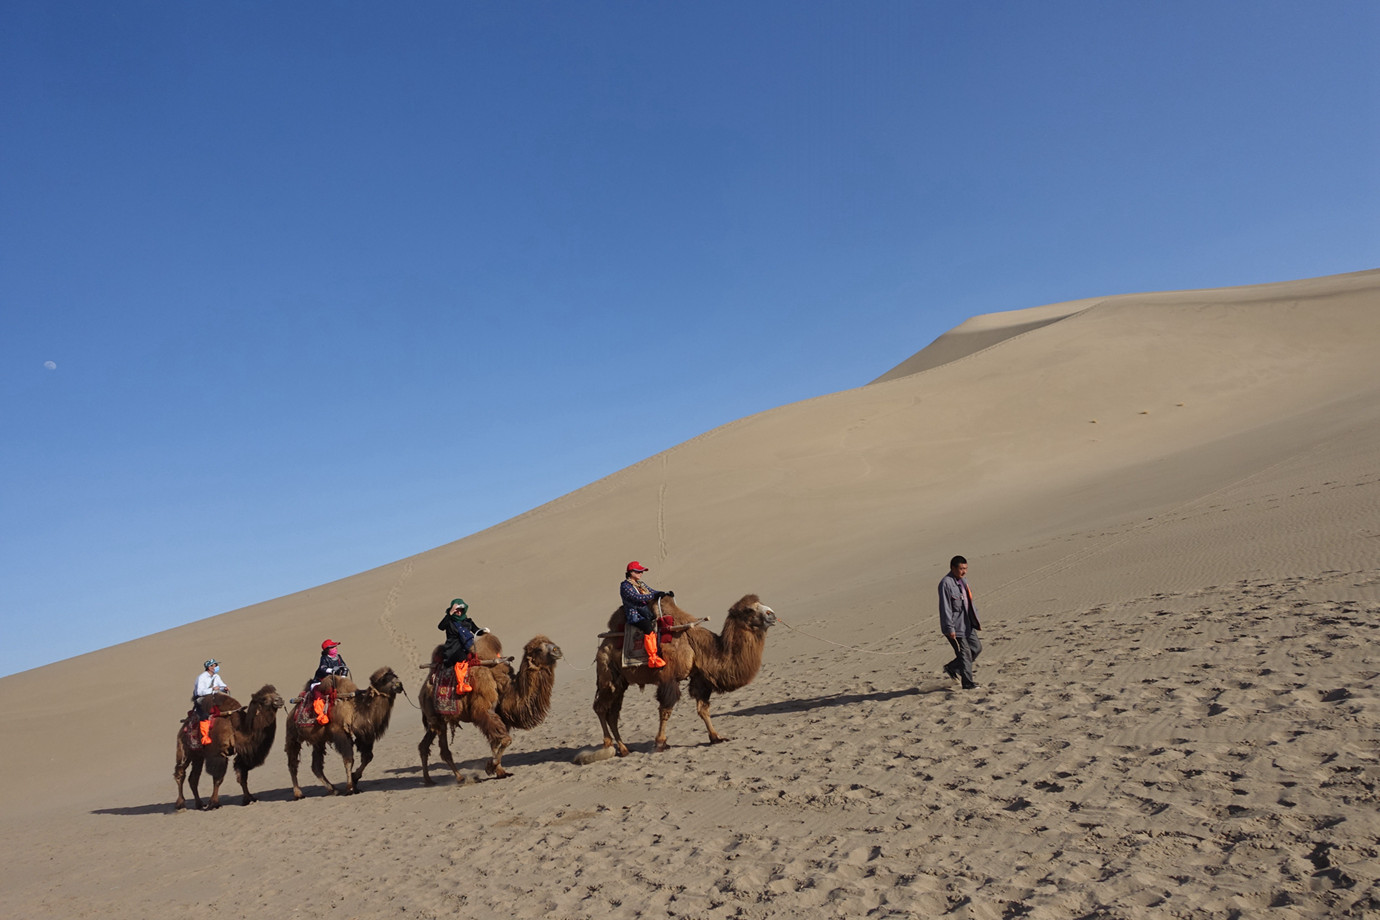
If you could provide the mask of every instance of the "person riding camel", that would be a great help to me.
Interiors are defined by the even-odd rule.
[[[213,696],[219,693],[229,694],[229,688],[220,676],[220,663],[213,658],[204,661],[203,670],[196,678],[192,698],[193,709],[189,714],[198,724],[200,738],[196,733],[191,733],[193,743],[210,745],[211,741],[209,730],[214,712],[210,701]]]
[[[642,582],[640,576],[650,570],[639,562],[633,561],[626,566],[625,578],[620,585],[620,598],[624,608],[627,627],[643,633],[642,642],[647,655],[648,668],[662,668],[668,663],[659,655],[658,642],[657,615],[650,606],[662,596],[674,597],[674,593],[655,590]]]
[[[325,676],[333,674],[343,677],[350,677],[350,669],[338,651],[341,642],[328,639],[323,641],[321,646],[322,652],[318,668],[313,678],[314,682],[320,682]]]
[[[469,605],[461,598],[455,598],[451,602],[437,628],[445,633],[446,638],[442,652],[441,669],[453,668],[456,678],[456,693],[468,692],[473,689],[468,680],[468,671],[475,638],[490,632],[487,628],[479,627],[468,615]]]
[[[317,687],[326,676],[350,677],[350,670],[337,649],[342,643],[328,638],[321,643],[322,651],[318,668],[308,684],[306,693],[310,695],[317,722],[323,725],[329,722],[328,712],[330,703],[329,697],[317,691]]]

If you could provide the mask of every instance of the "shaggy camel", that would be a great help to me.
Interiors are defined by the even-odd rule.
[[[216,694],[210,702],[227,715],[214,719],[210,732],[213,744],[193,746],[184,726],[178,729],[174,776],[179,787],[175,807],[180,810],[185,808],[183,785],[188,765],[192,767],[189,782],[198,810],[204,807],[198,791],[199,780],[204,766],[214,783],[210,803],[211,808],[219,807],[219,789],[224,779],[230,754],[234,754],[234,772],[243,792],[243,806],[256,800],[247,787],[247,772],[263,763],[276,735],[276,712],[284,707],[284,701],[272,685],[266,685],[252,696],[249,706],[243,707],[235,700],[224,694]]]
[[[757,595],[746,595],[730,608],[721,635],[701,627],[668,596],[659,600],[661,615],[671,614],[676,625],[690,627],[678,632],[671,641],[662,643],[660,655],[667,661],[667,666],[653,670],[644,664],[624,665],[622,658],[623,638],[605,638],[596,654],[596,693],[593,706],[602,726],[604,749],[616,745],[618,757],[629,753],[619,734],[618,722],[625,693],[629,685],[655,685],[660,712],[660,723],[655,742],[657,752],[667,749],[666,728],[672,712],[681,695],[680,682],[689,679],[689,692],[709,733],[710,744],[726,740],[716,732],[710,718],[710,696],[715,692],[729,692],[750,684],[760,668],[768,628],[776,623],[775,611],[761,603]],[[620,607],[609,619],[609,632],[623,633],[625,612]]]
[[[530,640],[525,647],[521,664],[516,674],[507,663],[470,668],[468,678],[474,690],[457,696],[459,710],[454,714],[436,712],[434,667],[418,692],[425,734],[419,745],[424,784],[433,785],[428,765],[432,739],[438,738],[440,755],[461,784],[465,781],[454,762],[447,737],[460,722],[472,723],[483,733],[491,748],[492,758],[486,766],[487,772],[500,779],[509,776],[501,764],[502,754],[512,742],[510,729],[530,730],[541,724],[548,713],[556,663],[562,656],[561,650],[549,638],[539,635]],[[474,653],[484,660],[501,658],[502,647],[496,636],[489,634],[477,638]],[[437,662],[441,651],[439,646],[432,658]]]
[[[327,724],[299,725],[294,712],[288,716],[285,746],[295,801],[305,796],[298,782],[300,748],[303,743],[312,745],[312,772],[333,796],[338,792],[324,774],[325,744],[331,743],[340,754],[346,774],[348,793],[357,793],[360,777],[373,757],[374,744],[387,730],[396,694],[405,691],[402,682],[390,667],[382,667],[371,675],[369,687],[361,690],[348,678],[329,674],[321,683],[321,689],[336,691],[337,697]],[[360,753],[360,765],[354,768],[354,752],[357,747]]]

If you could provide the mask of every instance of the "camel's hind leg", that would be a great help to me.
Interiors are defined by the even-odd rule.
[[[712,693],[712,687],[699,674],[691,677],[689,688],[689,693],[696,701],[697,711],[708,731],[710,744],[716,744],[729,740],[717,734],[710,717],[710,697]]]
[[[659,706],[659,727],[655,742],[655,750],[659,752],[667,750],[666,728],[675,706],[680,699],[681,693],[678,682],[670,680],[657,685],[657,695]]]

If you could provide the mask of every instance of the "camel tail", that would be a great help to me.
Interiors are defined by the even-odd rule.
[[[594,746],[581,749],[573,758],[573,762],[579,765],[586,765],[612,758],[617,751],[614,747]]]

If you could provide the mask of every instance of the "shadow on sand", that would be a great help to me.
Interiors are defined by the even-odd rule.
[[[901,690],[881,691],[870,693],[839,693],[801,699],[786,700],[722,712],[713,712],[713,718],[796,713],[822,708],[857,704],[863,702],[879,702],[947,690],[947,685],[927,689],[912,687]]]
[[[820,708],[887,701],[904,697],[950,691],[950,685],[946,683],[932,687],[862,693],[840,693],[764,704],[713,714],[715,718],[797,713]],[[367,776],[361,781],[359,794],[421,788],[421,765],[417,763],[385,770],[382,775]],[[504,768],[529,767],[545,763],[570,764],[577,753],[588,749],[562,746],[529,751],[504,752]],[[151,804],[97,809],[90,813],[98,815],[135,816],[176,813],[170,800]],[[457,760],[457,766],[478,781],[490,781],[484,770],[488,755]],[[293,802],[291,786],[254,792],[259,802]],[[437,786],[454,785],[449,769],[433,755],[432,772]],[[310,783],[304,779],[303,789],[307,798],[329,797],[313,777]],[[241,794],[237,787],[231,795],[222,787],[222,808],[240,807]],[[627,743],[630,753],[650,754],[655,752],[654,741]],[[196,809],[189,798],[187,811],[193,813]],[[332,777],[338,788],[343,785]],[[698,745],[674,745],[670,747]]]

